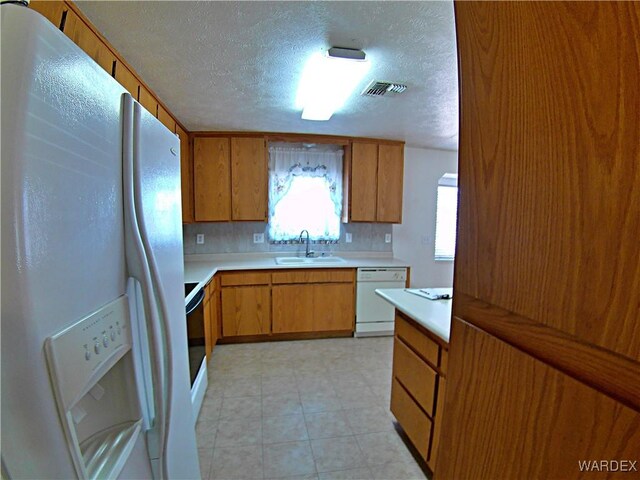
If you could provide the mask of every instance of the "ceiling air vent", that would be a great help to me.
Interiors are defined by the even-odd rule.
[[[397,93],[395,94],[403,93],[407,88],[407,86],[403,84],[386,82],[376,81],[374,80],[362,91],[361,96],[368,96],[377,97],[382,96],[388,93]]]

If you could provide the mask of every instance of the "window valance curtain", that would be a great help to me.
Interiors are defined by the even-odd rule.
[[[276,213],[279,203],[286,197],[297,178],[312,178],[322,180],[329,193],[335,216],[340,217],[342,210],[342,168],[343,148],[334,145],[318,146],[307,148],[300,144],[273,144],[269,146],[269,213],[270,223],[283,221]],[[292,231],[287,232],[287,227],[279,223],[271,225],[270,231],[272,239],[277,240],[287,239],[294,235]],[[321,231],[317,231],[311,235],[317,238],[336,236],[334,232],[325,234]],[[309,219],[310,227],[316,219]],[[327,230],[323,226],[322,230]]]

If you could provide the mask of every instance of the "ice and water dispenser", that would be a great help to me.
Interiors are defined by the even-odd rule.
[[[142,416],[133,363],[132,348],[132,335],[128,297],[124,295],[48,339],[45,344],[45,350],[60,417],[79,478],[116,478],[124,466],[142,430]]]

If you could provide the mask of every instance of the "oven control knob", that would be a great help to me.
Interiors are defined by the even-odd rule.
[[[101,346],[99,342],[97,341],[96,341],[94,346],[94,350],[96,354],[99,354],[100,352]]]
[[[91,353],[85,344],[85,360],[88,361],[89,361],[91,357]]]
[[[102,342],[105,348],[107,348],[109,344],[109,342],[107,337],[106,334],[103,338],[103,342]]]
[[[111,341],[115,341],[116,335],[115,331],[111,331]]]

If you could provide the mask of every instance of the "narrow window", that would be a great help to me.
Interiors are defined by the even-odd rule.
[[[438,180],[437,195],[436,228],[435,239],[435,260],[453,260],[455,255],[457,211],[457,174],[453,174],[447,173]]]

